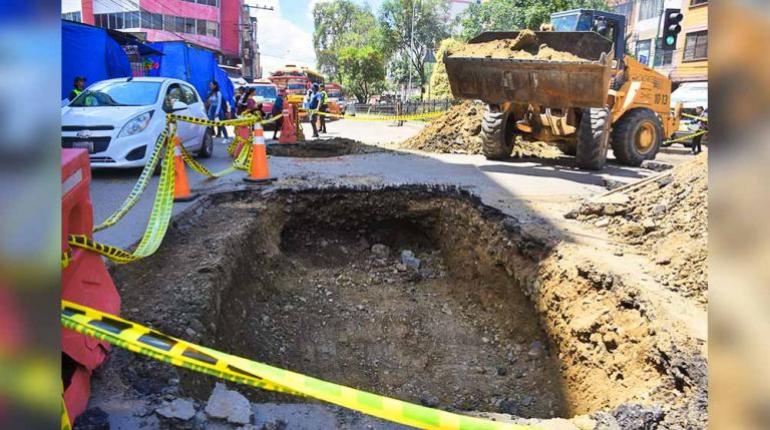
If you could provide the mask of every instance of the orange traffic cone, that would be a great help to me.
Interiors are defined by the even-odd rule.
[[[265,140],[262,126],[257,123],[254,130],[254,135],[251,149],[252,153],[249,176],[243,179],[247,182],[260,183],[273,181],[275,178],[270,176],[266,150]]]
[[[248,126],[236,126],[235,131],[236,135],[242,138],[242,140],[238,142],[236,148],[233,153],[233,158],[237,159],[240,154],[245,142],[249,141],[250,130]]]
[[[185,164],[181,153],[180,146],[181,144],[178,136],[173,136],[174,150],[174,168],[175,172],[174,191],[174,202],[185,202],[193,200],[199,196],[191,193],[186,173]]]
[[[279,144],[297,144],[297,137],[295,125],[294,107],[295,106],[291,105],[281,111],[283,115],[282,120],[282,126],[280,131]]]

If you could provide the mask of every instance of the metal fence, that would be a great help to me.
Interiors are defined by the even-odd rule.
[[[355,103],[355,112],[359,114],[396,115],[406,115],[426,113],[440,111],[444,111],[450,108],[455,101],[450,99],[444,100],[437,100],[418,102],[404,102],[399,104],[395,103],[379,103],[375,104],[359,103]]]

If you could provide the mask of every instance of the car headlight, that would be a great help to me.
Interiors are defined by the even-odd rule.
[[[147,128],[149,124],[152,117],[154,111],[149,111],[136,116],[130,120],[124,125],[119,134],[118,138],[131,136],[141,132]]]

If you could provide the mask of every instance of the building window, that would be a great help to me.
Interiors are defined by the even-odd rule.
[[[75,12],[63,13],[62,15],[62,19],[79,22],[82,22],[81,13],[82,12],[77,11]]]
[[[686,35],[684,54],[684,61],[691,61],[707,59],[708,55],[708,30],[695,32]]]
[[[663,38],[658,38],[656,42],[654,57],[654,67],[661,67],[670,66],[673,62],[673,50],[666,50],[662,49],[663,42]]]
[[[639,21],[655,18],[659,17],[663,11],[663,0],[641,0],[639,4]]]
[[[199,35],[206,35],[206,22],[208,21],[199,19],[198,21],[197,19],[196,34]]]
[[[219,31],[219,26],[217,22],[209,21],[208,20],[206,24],[207,28],[206,35],[209,36],[214,37],[218,37]]]
[[[138,10],[133,12],[126,12],[125,17],[125,28],[138,28],[142,26],[141,19],[141,14]]]
[[[691,8],[692,6],[696,6],[706,4],[708,3],[708,0],[691,0],[690,4]]]
[[[633,11],[633,1],[629,1],[624,3],[619,4],[614,7],[614,12],[618,14],[626,16],[627,22],[630,21],[631,15]]]
[[[196,32],[196,20],[193,18],[185,18],[185,22],[184,33],[193,34],[197,33]]]
[[[643,40],[637,42],[636,47],[636,57],[639,62],[645,65],[649,65],[651,46],[651,40]]]

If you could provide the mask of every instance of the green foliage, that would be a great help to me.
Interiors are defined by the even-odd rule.
[[[443,60],[446,52],[456,48],[462,45],[462,42],[456,39],[449,38],[442,41],[435,56],[436,58],[436,62],[430,78],[430,90],[431,98],[436,99],[448,99],[453,97],[450,88],[445,66]]]
[[[427,82],[425,57],[429,51],[433,51],[440,41],[449,36],[449,27],[446,22],[446,17],[449,13],[449,3],[444,0],[385,0],[382,4],[379,17],[379,27],[382,40],[383,53],[389,61],[389,72],[395,82],[407,82],[411,65],[413,83],[424,87]]]
[[[551,13],[581,8],[588,9],[608,10],[609,8],[605,0],[492,0],[479,4],[471,4],[457,19],[461,29],[460,36],[463,40],[467,40],[484,31],[515,31],[527,28],[529,29],[538,30],[541,24],[549,22]]]
[[[377,32],[376,18],[367,6],[360,6],[350,0],[335,0],[330,2],[324,2],[316,4],[313,10],[314,28],[313,39],[318,68],[320,72],[327,75],[333,80],[340,80],[338,74],[340,50],[345,47],[354,47],[375,46],[380,38]]]
[[[371,95],[379,93],[384,89],[385,71],[385,62],[381,51],[375,47],[367,45],[362,47],[347,47],[338,52],[338,72],[342,85],[347,89],[348,93],[352,93],[358,98],[359,102],[367,102]]]

